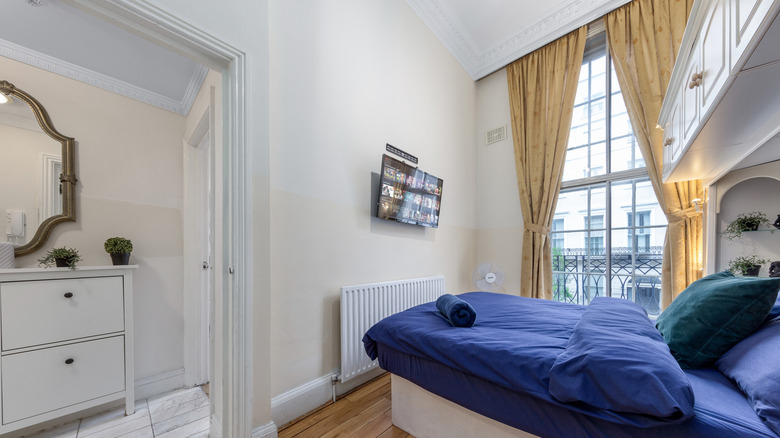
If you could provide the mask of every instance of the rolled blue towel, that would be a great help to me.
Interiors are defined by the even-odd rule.
[[[467,302],[451,294],[446,294],[439,297],[436,302],[436,306],[439,312],[438,316],[440,316],[447,321],[453,326],[458,327],[472,327],[476,319],[476,313],[473,307]]]

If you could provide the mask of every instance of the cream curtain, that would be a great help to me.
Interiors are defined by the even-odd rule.
[[[694,0],[635,0],[630,3],[608,14],[604,19],[608,41],[619,84],[622,90],[629,116],[655,192],[669,223],[664,244],[663,256],[661,305],[664,309],[686,287],[701,276],[702,258],[702,216],[693,209],[692,199],[704,197],[700,180],[666,184],[662,182],[663,147],[662,130],[657,128],[657,121],[692,4]]]
[[[548,237],[560,187],[575,97],[588,29],[583,27],[509,65],[507,71],[516,167],[524,226],[522,249],[521,295],[530,297],[552,299],[552,266],[551,245]]]

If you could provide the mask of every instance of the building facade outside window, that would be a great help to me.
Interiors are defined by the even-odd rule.
[[[551,241],[552,248],[563,248],[564,244],[563,236],[559,233],[552,235],[554,236]],[[551,231],[555,232],[564,230],[564,218],[557,218],[553,220]]]
[[[598,296],[618,297],[638,302],[652,315],[660,314],[660,301],[662,250],[667,221],[657,201],[635,138],[606,45],[604,33],[588,39],[580,76],[568,145],[562,185],[550,234],[553,250],[554,300],[584,304]]]

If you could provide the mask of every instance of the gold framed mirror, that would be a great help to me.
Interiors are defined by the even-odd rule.
[[[77,181],[75,174],[75,139],[63,135],[55,129],[46,110],[34,97],[5,80],[0,80],[0,94],[11,103],[17,100],[26,104],[33,115],[19,113],[27,110],[19,108],[22,104],[17,104],[16,113],[11,112],[5,115],[8,120],[18,121],[17,125],[26,130],[24,134],[33,129],[29,126],[23,126],[25,117],[36,120],[41,132],[61,145],[61,155],[35,152],[40,156],[42,164],[39,171],[39,191],[36,195],[34,214],[30,209],[12,209],[14,202],[24,204],[24,200],[13,201],[3,208],[3,220],[7,223],[6,238],[17,245],[14,252],[16,257],[27,255],[39,249],[45,244],[53,229],[62,222],[76,222],[75,207],[75,188]],[[9,140],[11,147],[24,151],[26,144],[18,144]],[[39,223],[34,232],[27,230],[27,222]],[[0,116],[4,115],[1,110],[7,104],[0,104]],[[13,180],[8,186],[16,184]],[[0,205],[5,203],[0,198]]]

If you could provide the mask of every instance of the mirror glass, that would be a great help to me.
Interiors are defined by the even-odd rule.
[[[59,222],[76,220],[72,214],[73,188],[75,176],[61,184],[61,175],[74,173],[63,171],[73,167],[72,159],[74,139],[63,136],[54,129],[44,108],[31,96],[3,80],[0,84],[0,100],[9,99],[0,105],[0,158],[0,211],[2,222],[2,240],[14,243],[17,257],[32,252],[44,244],[53,227]]]

